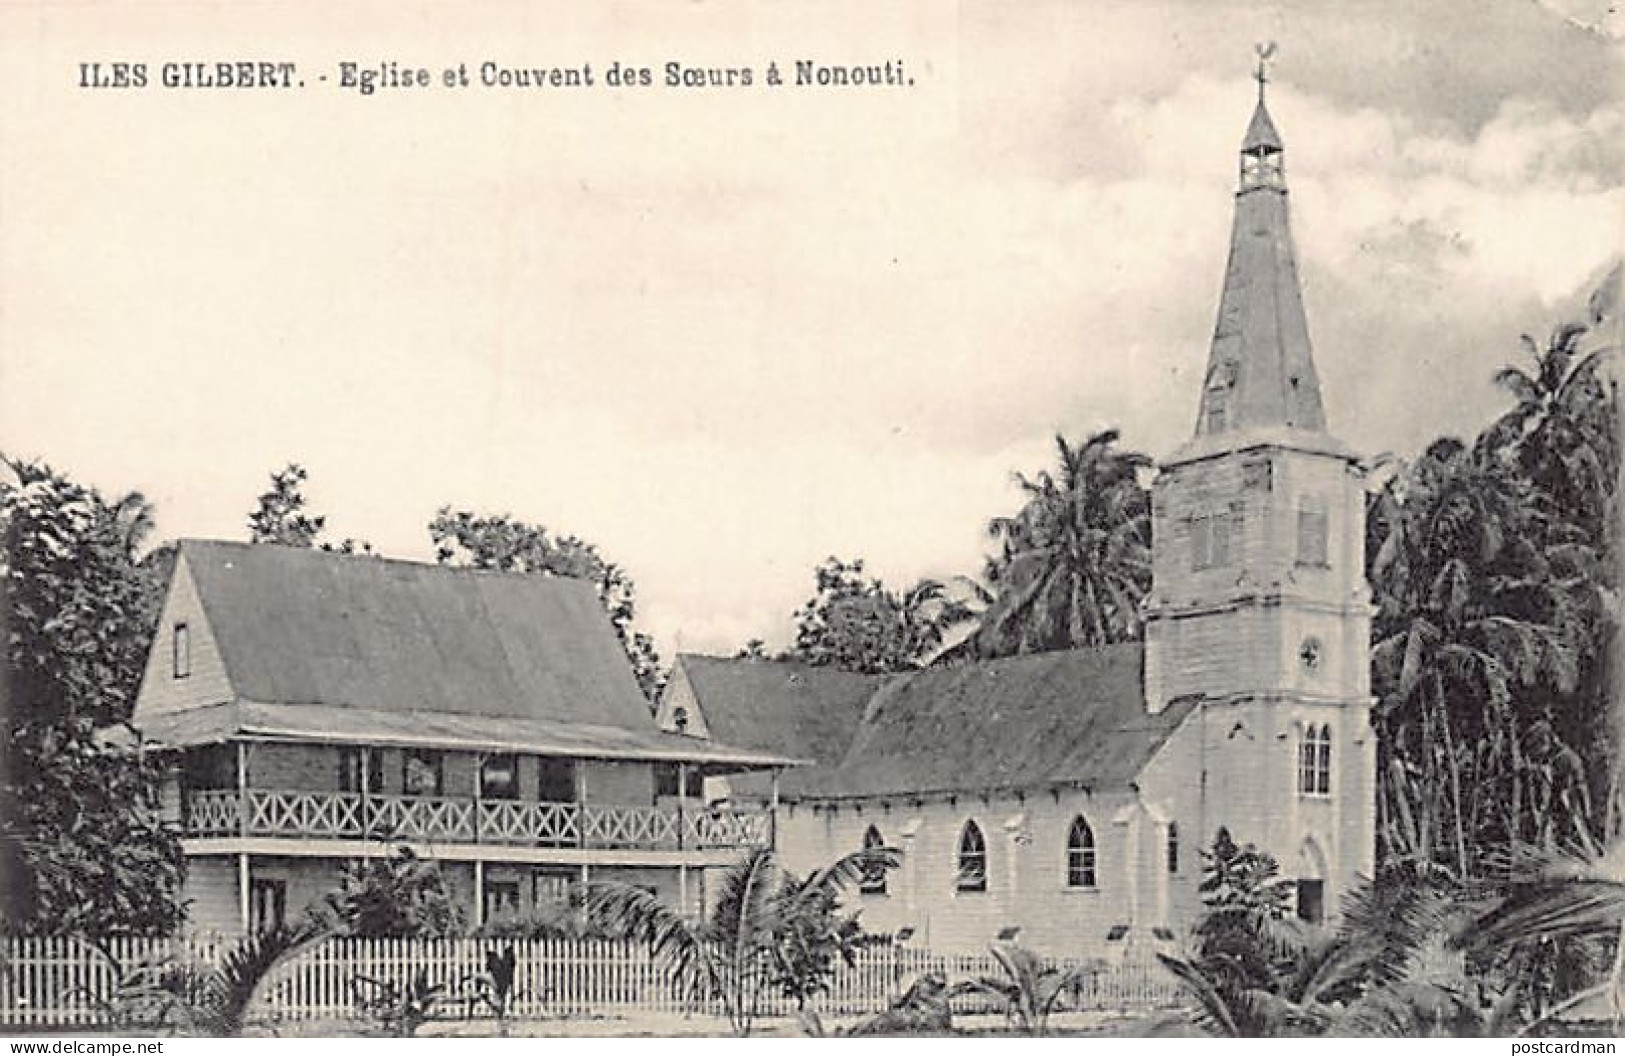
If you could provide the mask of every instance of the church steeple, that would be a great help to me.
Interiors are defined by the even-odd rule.
[[[1258,99],[1240,149],[1240,176],[1228,262],[1195,432],[1199,439],[1283,428],[1316,433],[1325,432],[1325,419],[1302,300],[1289,225],[1283,143],[1266,106],[1267,61],[1274,49],[1259,48]]]

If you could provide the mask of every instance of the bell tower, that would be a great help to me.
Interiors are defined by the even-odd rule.
[[[1356,455],[1327,431],[1289,226],[1283,143],[1265,104],[1268,50],[1260,48],[1257,103],[1242,143],[1228,260],[1192,438],[1163,462],[1153,489],[1153,585],[1145,606],[1147,708],[1157,713],[1174,700],[1195,700],[1202,741],[1199,770],[1203,846],[1220,826],[1274,854],[1286,876],[1299,880],[1300,914],[1312,918],[1331,913],[1355,876],[1371,872],[1374,853],[1375,741],[1370,728],[1369,643],[1371,609],[1364,565],[1364,471]]]

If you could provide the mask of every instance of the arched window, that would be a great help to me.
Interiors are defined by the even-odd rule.
[[[985,839],[978,825],[973,821],[967,821],[960,837],[958,849],[957,889],[961,891],[985,891],[987,886],[987,855]]]
[[[887,890],[887,870],[884,864],[867,865],[859,882],[860,894],[885,894]],[[864,851],[881,850],[886,846],[877,827],[870,825],[863,838],[863,847]]]
[[[1177,874],[1179,870],[1179,856],[1180,852],[1178,827],[1176,822],[1170,821],[1167,832],[1167,869],[1170,874]]]
[[[1316,726],[1310,725],[1305,729],[1300,743],[1299,764],[1299,792],[1303,795],[1323,796],[1330,794],[1331,754],[1331,731],[1329,725]]]
[[[1077,888],[1092,888],[1096,886],[1096,852],[1095,839],[1091,828],[1082,816],[1078,816],[1073,821],[1069,831],[1067,845],[1067,886]]]

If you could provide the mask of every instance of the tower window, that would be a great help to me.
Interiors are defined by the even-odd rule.
[[[1239,515],[1233,511],[1228,510],[1194,517],[1189,522],[1191,550],[1191,568],[1195,570],[1226,566],[1232,563],[1232,537],[1239,522]]]
[[[966,823],[959,840],[957,862],[957,890],[964,892],[979,892],[987,890],[987,855],[985,839],[978,825],[973,820]]]
[[[877,863],[865,866],[863,874],[859,881],[860,894],[887,894],[887,871],[885,865]],[[871,824],[864,835],[863,846],[864,851],[876,851],[885,849],[885,843],[878,829]]]
[[[1094,888],[1097,882],[1096,865],[1096,845],[1092,829],[1081,815],[1073,820],[1068,834],[1067,849],[1067,886],[1073,888]]]
[[[1321,567],[1328,566],[1327,513],[1322,509],[1311,506],[1302,506],[1298,513],[1297,546],[1297,564]]]
[[[1177,822],[1170,821],[1167,832],[1167,845],[1166,849],[1167,863],[1167,869],[1170,874],[1178,874],[1180,866],[1180,857],[1179,834]]]
[[[1330,794],[1331,759],[1331,731],[1328,724],[1317,727],[1310,725],[1304,731],[1299,749],[1299,770],[1298,790],[1301,795],[1312,796],[1325,796]]]
[[[190,641],[188,624],[184,622],[174,624],[172,639],[172,670],[174,679],[182,679],[190,676]]]

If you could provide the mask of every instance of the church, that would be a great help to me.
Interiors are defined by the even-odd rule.
[[[969,953],[1006,940],[1055,956],[1111,956],[1114,950],[1174,941],[1200,914],[1201,852],[1221,829],[1272,854],[1295,885],[1298,916],[1316,922],[1335,914],[1341,897],[1374,867],[1375,746],[1370,720],[1369,639],[1372,610],[1364,567],[1365,473],[1358,456],[1328,431],[1294,256],[1282,140],[1267,110],[1261,71],[1258,101],[1242,142],[1230,248],[1191,439],[1161,462],[1152,489],[1153,582],[1144,606],[1143,642],[1005,658],[888,676],[866,676],[778,661],[681,656],[656,718],[666,731],[809,762],[770,784],[763,773],[710,779],[707,797],[776,811],[776,842],[788,865],[806,871],[864,846],[900,850],[901,867],[867,879],[857,899],[866,928],[933,951]]]

